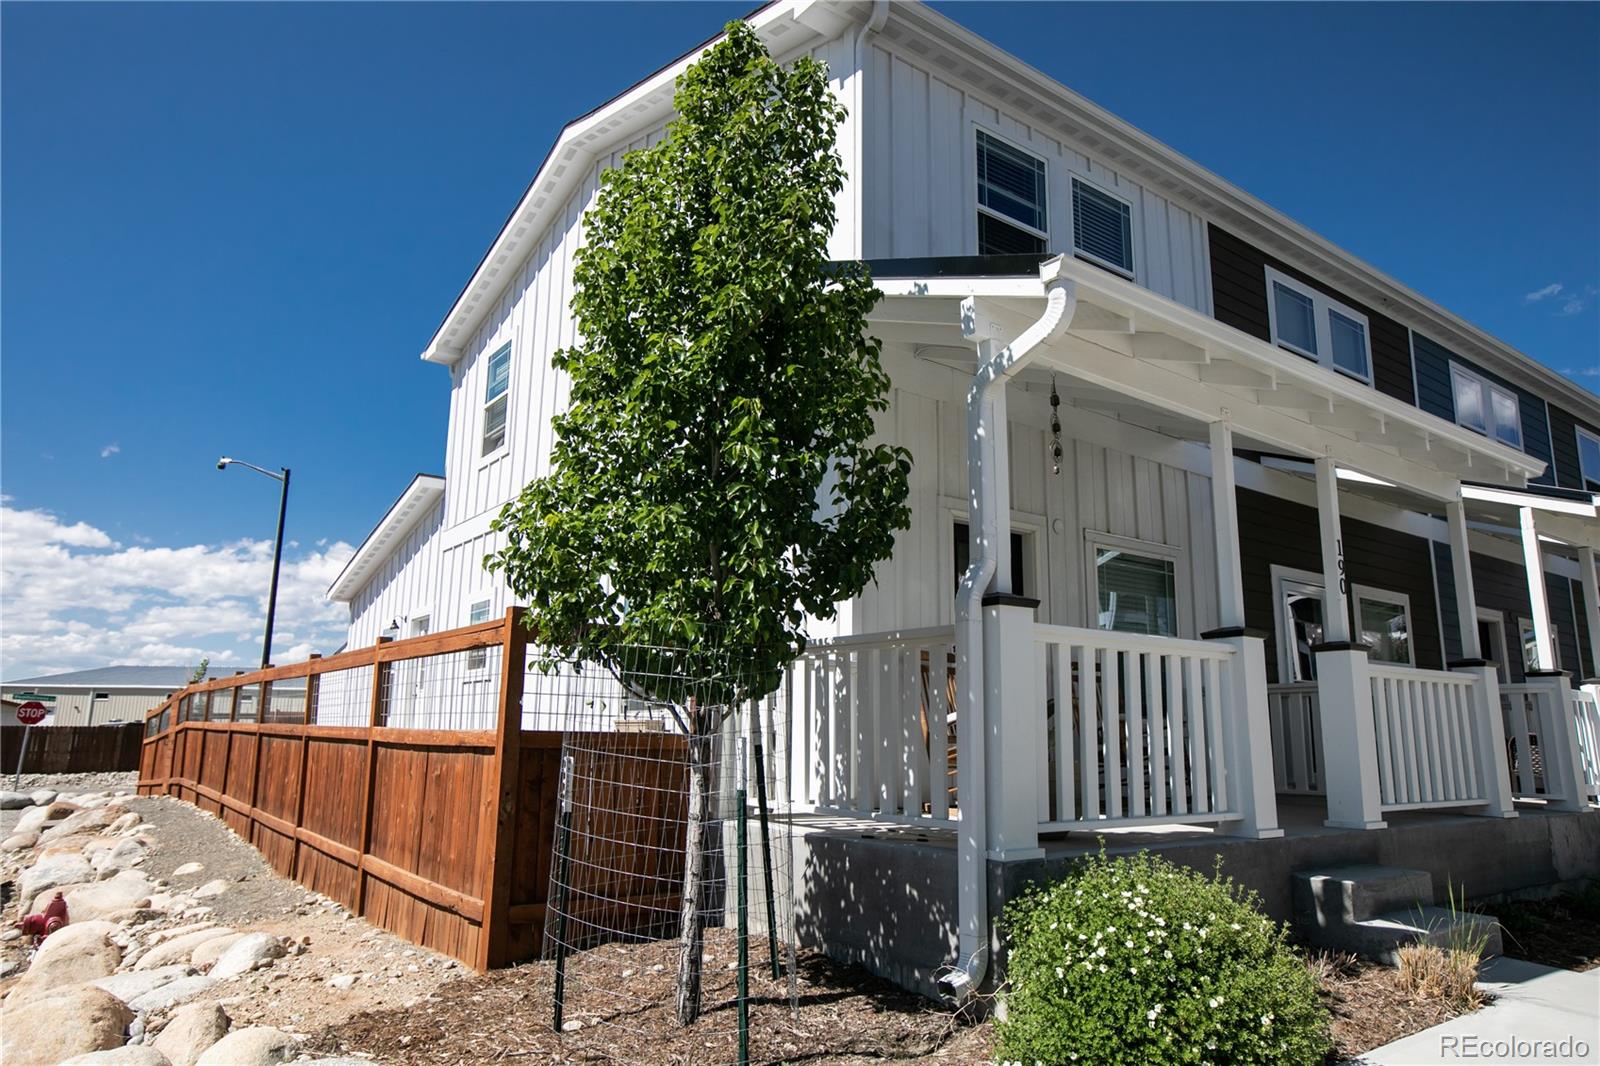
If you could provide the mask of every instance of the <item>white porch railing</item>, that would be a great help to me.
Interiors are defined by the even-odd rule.
[[[1571,703],[1587,794],[1592,797],[1600,798],[1600,685],[1590,685],[1583,688],[1573,690]]]
[[[1553,692],[1549,686],[1529,684],[1504,684],[1500,686],[1502,712],[1504,717],[1508,764],[1513,798],[1549,800],[1560,796],[1559,775],[1549,773],[1545,740],[1553,736],[1561,724],[1556,719]]]
[[[1269,723],[1271,727],[1275,789],[1281,793],[1321,795],[1325,792],[1320,714],[1317,686],[1314,682],[1298,682],[1268,686]]]
[[[948,821],[952,813],[953,766],[950,759],[955,667],[951,626],[818,641],[790,666],[777,699],[778,728],[787,727],[789,780],[779,783],[779,792],[801,807],[894,821]]]
[[[1487,802],[1487,793],[1480,768],[1483,764],[1472,719],[1474,679],[1469,675],[1373,663],[1369,669],[1377,747],[1381,806],[1386,811],[1432,807],[1476,805]]]
[[[1037,762],[1040,832],[1078,830],[1115,823],[1204,822],[1236,820],[1228,785],[1227,748],[1233,710],[1225,681],[1233,648],[1223,644],[1038,624],[1035,628],[1037,678],[1046,703],[1041,718]]]

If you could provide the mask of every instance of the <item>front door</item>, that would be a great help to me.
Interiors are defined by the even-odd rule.
[[[1280,658],[1285,670],[1282,680],[1286,682],[1310,682],[1315,680],[1315,657],[1311,649],[1324,641],[1323,586],[1306,580],[1285,578],[1280,581],[1280,639],[1284,648]]]

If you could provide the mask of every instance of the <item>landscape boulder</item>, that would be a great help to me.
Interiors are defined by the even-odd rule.
[[[233,933],[230,927],[212,926],[167,940],[152,948],[141,957],[135,965],[136,970],[147,970],[188,961],[193,950],[207,940]]]
[[[192,1003],[180,1007],[166,1026],[154,1039],[153,1046],[164,1054],[173,1066],[193,1066],[202,1054],[228,1033],[231,1023],[229,1017],[222,1007],[212,1003]]]
[[[21,1003],[12,992],[0,1014],[0,1029],[6,1034],[0,1054],[0,1066],[52,1066],[81,1054],[120,1047],[133,1015],[127,1005],[102,989],[81,985],[50,996]]]
[[[23,913],[27,913],[34,897],[41,892],[63,886],[94,881],[94,871],[80,853],[61,853],[41,856],[34,864],[22,873],[19,886],[20,903]]]
[[[63,1062],[60,1066],[171,1066],[170,1061],[166,1056],[148,1045],[131,1044],[118,1048],[94,1052],[76,1056]]]
[[[37,831],[29,831],[21,833],[15,833],[7,837],[0,844],[0,851],[9,852],[24,850],[31,848],[37,844],[39,835]]]
[[[263,932],[247,933],[220,955],[209,972],[214,979],[223,980],[242,975],[255,969],[262,963],[282,957],[285,952],[282,944],[276,936]]]
[[[179,964],[146,971],[132,971],[116,974],[90,982],[95,986],[105,990],[124,1002],[130,1002],[172,981],[192,975],[193,969],[187,965]]]
[[[61,822],[80,810],[75,804],[58,800],[47,805],[34,807],[22,813],[13,831],[18,833],[43,830],[47,826]]]
[[[270,1027],[252,1026],[232,1032],[207,1049],[196,1061],[195,1066],[272,1066],[292,1060],[298,1051],[296,1041],[286,1033]]]
[[[125,811],[119,807],[104,806],[90,809],[81,809],[49,827],[41,835],[41,841],[48,843],[59,838],[86,831],[98,831],[111,825]]]
[[[30,797],[34,806],[47,806],[55,801],[58,797],[58,792],[50,789],[41,789],[30,792]]]
[[[216,983],[213,978],[203,975],[194,975],[167,982],[148,992],[133,999],[128,1005],[134,1010],[142,1013],[167,1009],[187,1001],[207,990]]]
[[[8,791],[0,791],[0,810],[17,810],[33,806],[34,802],[29,794]]]
[[[248,935],[241,932],[206,940],[194,949],[190,958],[191,965],[202,970],[208,969],[231,947]]]
[[[79,887],[65,894],[70,916],[76,921],[106,918],[118,912],[147,906],[155,886],[137,870],[127,870],[100,882]]]
[[[88,921],[71,924],[50,935],[40,946],[29,969],[18,980],[6,1000],[6,1007],[57,994],[59,990],[104,978],[114,973],[120,960],[120,951],[107,937],[118,928],[113,923]],[[94,1050],[98,1048],[82,1048],[78,1050]]]

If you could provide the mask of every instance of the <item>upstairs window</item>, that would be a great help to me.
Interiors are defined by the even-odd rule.
[[[506,442],[506,424],[511,347],[509,343],[492,354],[488,361],[485,394],[481,456],[487,456],[501,448]]]
[[[1517,394],[1453,363],[1451,371],[1455,418],[1458,424],[1518,449],[1523,445],[1519,402]]]
[[[1589,491],[1600,492],[1600,436],[1578,427],[1576,431],[1581,475],[1584,488]]]
[[[977,163],[978,247],[979,255],[1044,253],[1048,241],[1045,166],[1043,160],[1008,144],[982,130],[977,130]]]
[[[471,603],[469,610],[468,625],[476,625],[489,621],[491,616],[491,600],[485,599]],[[487,666],[488,654],[485,648],[480,647],[471,649],[467,653],[467,670],[472,671],[481,671]]]
[[[1367,317],[1321,292],[1267,266],[1268,304],[1271,335],[1274,344],[1364,382],[1371,383],[1370,331]]]
[[[1108,268],[1131,279],[1134,275],[1132,210],[1129,202],[1078,177],[1072,179],[1072,203],[1075,252],[1079,257]]]

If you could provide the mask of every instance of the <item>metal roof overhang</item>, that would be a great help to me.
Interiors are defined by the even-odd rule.
[[[1423,411],[1361,382],[1260,340],[1090,264],[1060,256],[1041,265],[1037,276],[877,278],[884,297],[870,315],[869,332],[887,343],[907,343],[919,357],[969,370],[975,365],[975,341],[985,338],[1006,345],[1043,313],[1047,285],[1072,285],[1076,298],[1072,321],[1056,341],[1046,344],[1020,379],[1025,383],[1053,373],[1065,402],[1105,412],[1181,439],[1206,440],[1208,424],[1224,420],[1233,426],[1238,447],[1316,458],[1329,455],[1339,465],[1436,500],[1460,499],[1462,481],[1519,488],[1546,468],[1540,460]]]
[[[408,486],[364,541],[328,589],[325,597],[334,602],[349,602],[373,572],[388,556],[396,543],[409,533],[444,492],[445,478],[434,475],[417,474]]]

